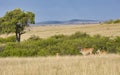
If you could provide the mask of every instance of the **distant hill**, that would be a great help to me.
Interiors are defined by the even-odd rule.
[[[101,21],[95,20],[85,20],[75,19],[71,19],[73,20],[63,21],[47,21],[35,23],[39,25],[54,24],[90,24],[99,23]]]

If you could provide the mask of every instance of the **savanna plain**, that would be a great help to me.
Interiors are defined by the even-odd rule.
[[[109,54],[110,55],[99,56],[95,55],[97,56],[67,56],[51,57],[36,57],[18,58],[17,57],[11,58],[0,58],[0,75],[120,75],[120,57],[119,55]]]
[[[120,75],[120,55],[116,54],[107,54],[105,55],[96,55],[82,56],[76,55],[78,56],[56,56],[38,57],[5,57],[0,58],[0,75]],[[114,36],[119,36],[120,32],[120,25],[118,24],[109,24],[111,25],[104,24],[106,25],[98,24],[94,24],[92,25],[64,25],[56,26],[58,25],[46,26],[33,26],[29,28],[30,31],[26,30],[28,31],[26,33],[22,35],[22,40],[24,40],[28,39],[31,35],[35,35],[40,37],[42,38],[46,38],[55,35],[59,34],[70,35],[78,31],[85,32],[91,35],[99,34],[103,36],[108,36],[112,38],[116,37]],[[1,35],[1,37],[5,37],[10,35]]]
[[[78,25],[80,24],[75,25],[69,24],[71,25],[51,25],[41,26],[35,25],[34,27],[34,25],[30,27],[29,26],[26,30],[26,33],[21,36],[21,39],[22,41],[27,39],[34,35],[37,36],[39,36],[41,38],[48,38],[48,37],[61,34],[66,35],[71,35],[75,33],[76,32],[84,32],[91,35],[95,35],[98,34],[103,36],[107,36],[111,37],[120,36],[120,24],[82,24]],[[4,35],[0,35],[0,37],[8,37],[12,35],[15,35],[13,34],[2,34]]]

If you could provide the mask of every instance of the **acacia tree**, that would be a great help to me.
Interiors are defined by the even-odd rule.
[[[6,12],[6,14],[2,17],[0,19],[0,32],[3,33],[8,33],[15,32],[16,36],[16,41],[19,42],[20,42],[21,36],[24,32],[25,33],[24,31],[25,27],[29,26],[30,23],[33,24],[35,23],[34,18],[35,20],[35,14],[31,12],[25,12],[20,9],[21,8],[16,8],[18,9],[15,9],[11,11]]]

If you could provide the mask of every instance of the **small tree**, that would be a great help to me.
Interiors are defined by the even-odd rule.
[[[21,34],[26,33],[24,31],[25,27],[29,26],[30,22],[32,24],[36,23],[34,22],[35,14],[31,12],[25,12],[18,8],[16,9],[15,9],[6,13],[4,17],[0,18],[0,27],[1,31],[0,29],[1,33],[8,33],[15,32],[16,36],[16,41],[19,42],[20,42],[20,41],[21,37],[20,39],[21,35]]]

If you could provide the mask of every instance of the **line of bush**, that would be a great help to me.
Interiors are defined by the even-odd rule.
[[[31,56],[52,56],[57,54],[55,53],[59,53],[61,55],[79,55],[80,53],[79,54],[79,49],[77,48],[82,47],[82,48],[87,47],[92,47],[96,50],[94,52],[98,49],[103,49],[110,53],[116,53],[120,54],[120,37],[115,37],[117,38],[111,39],[111,38],[98,35],[91,36],[85,33],[77,32],[76,33],[70,36],[62,35],[56,35],[46,39],[42,39],[36,36],[33,36],[29,39],[20,43],[12,42],[10,42],[6,43],[5,47],[0,49],[3,49],[0,51],[0,55],[1,57],[16,56],[20,57],[20,56],[24,57]]]
[[[108,24],[115,24],[120,23],[120,19],[116,19],[118,20],[109,20],[104,23]]]

